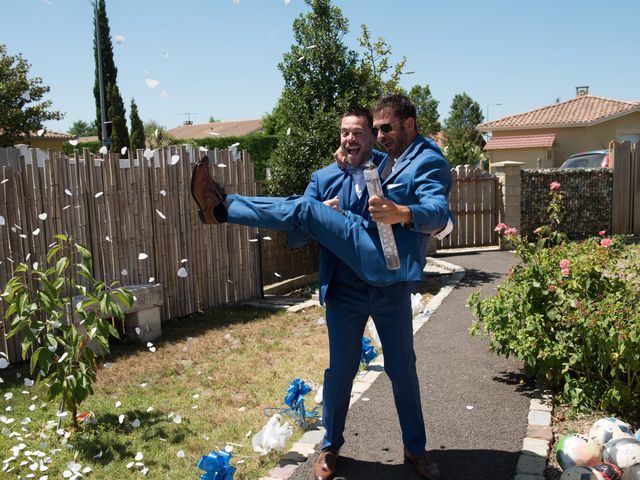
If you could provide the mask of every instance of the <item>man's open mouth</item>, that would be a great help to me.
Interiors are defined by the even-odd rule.
[[[347,147],[346,150],[348,155],[351,156],[357,156],[359,153],[361,149],[358,145],[358,147],[353,146],[355,147]]]

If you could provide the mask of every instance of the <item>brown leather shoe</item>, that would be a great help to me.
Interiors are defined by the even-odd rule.
[[[226,197],[226,193],[223,187],[211,176],[208,157],[205,155],[194,167],[191,180],[191,193],[199,208],[198,214],[202,223],[209,224],[217,224],[225,222],[227,217],[227,212],[224,204]]]
[[[328,449],[321,451],[316,459],[313,469],[314,479],[317,480],[332,480],[335,475],[335,471],[338,454],[338,450]]]
[[[428,456],[426,452],[418,455],[412,454],[405,447],[404,452],[404,457],[406,462],[412,463],[415,468],[417,475],[424,480],[440,480],[441,478],[439,467]]]

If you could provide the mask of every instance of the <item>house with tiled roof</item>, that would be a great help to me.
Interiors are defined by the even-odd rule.
[[[43,131],[31,132],[23,137],[21,143],[27,145],[31,148],[36,148],[44,150],[50,149],[56,151],[63,151],[63,147],[64,143],[73,138],[73,135],[67,133],[45,130]]]
[[[168,131],[169,135],[177,139],[198,139],[212,137],[244,136],[262,130],[262,119],[250,119],[252,120],[210,122],[202,124],[191,124],[188,122],[183,125],[173,128]]]
[[[516,161],[525,163],[525,168],[549,168],[558,167],[572,154],[589,150],[606,149],[611,140],[640,142],[640,102],[619,100],[590,95],[587,87],[577,87],[575,98],[522,113],[505,117],[478,125],[477,130],[492,135],[485,146],[490,158],[490,164],[506,161]]]

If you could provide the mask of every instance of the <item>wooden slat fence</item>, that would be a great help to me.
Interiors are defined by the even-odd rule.
[[[495,227],[499,222],[500,202],[501,194],[497,177],[483,170],[467,165],[461,165],[451,170],[452,178],[452,188],[449,198],[449,205],[455,219],[454,231],[446,238],[438,243],[438,249],[490,246],[498,245],[499,238],[495,231]]]
[[[19,262],[44,264],[48,248],[57,233],[65,233],[89,247],[92,253],[96,278],[107,281],[117,280],[123,285],[162,283],[164,292],[163,320],[191,314],[209,307],[259,296],[257,244],[249,241],[256,236],[256,229],[233,225],[209,226],[200,224],[195,203],[190,195],[190,178],[194,160],[204,154],[185,146],[156,150],[146,158],[142,150],[137,151],[133,160],[121,159],[116,155],[95,156],[86,150],[69,157],[49,150],[46,161],[38,161],[35,149],[26,158],[14,149],[0,149],[0,285],[4,286]],[[254,167],[245,151],[240,160],[233,160],[228,151],[208,151],[214,174],[228,190],[246,195],[255,195]],[[0,348],[14,361],[21,355],[18,339],[6,340],[2,334]],[[4,313],[7,303],[1,302],[0,314]],[[187,273],[186,277],[177,276],[183,267]]]
[[[609,146],[609,158],[613,168],[613,181],[612,230],[614,234],[627,234],[640,235],[640,142],[636,143],[626,142],[619,143],[614,141]]]

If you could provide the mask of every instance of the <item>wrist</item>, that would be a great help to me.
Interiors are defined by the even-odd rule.
[[[403,212],[403,219],[401,222],[401,224],[404,228],[413,229],[414,225],[413,224],[413,220],[412,211],[410,208],[406,207],[407,208],[406,212]]]

